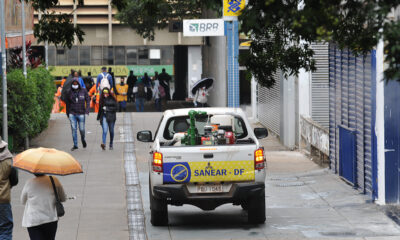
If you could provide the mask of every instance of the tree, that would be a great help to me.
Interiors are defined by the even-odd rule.
[[[389,1],[381,0],[349,0],[345,1],[339,0],[288,0],[250,0],[240,19],[242,26],[241,30],[249,36],[252,41],[249,53],[241,58],[242,62],[258,80],[261,85],[268,87],[273,86],[274,82],[272,75],[279,69],[286,75],[297,75],[301,67],[307,70],[315,70],[314,52],[310,48],[309,43],[317,41],[323,41],[335,43],[342,49],[346,48],[350,50],[356,55],[365,54],[374,48],[382,37],[385,42],[386,61],[390,64],[385,73],[385,79],[400,79],[400,21],[388,18],[390,11],[399,5],[400,1],[396,0]]]
[[[38,57],[37,55],[37,51],[31,48],[31,41],[26,42],[26,50],[27,66],[33,69],[36,68],[41,65],[42,61],[42,60],[39,55]],[[8,63],[9,67],[13,69],[22,68],[23,66],[22,45],[21,47],[17,47],[9,50],[10,52],[10,58]]]

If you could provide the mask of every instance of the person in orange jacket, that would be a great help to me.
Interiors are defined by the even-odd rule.
[[[61,86],[60,86],[55,94],[56,101],[55,104],[58,104],[59,108],[59,111],[58,112],[62,113],[66,113],[66,103],[60,99],[63,86],[66,80],[65,78],[64,78],[61,83]]]
[[[92,99],[90,103],[90,107],[93,108],[94,108],[94,112],[98,113],[99,109],[100,94],[98,92],[96,88],[96,85],[93,85],[91,89],[89,91],[89,95],[91,98]],[[92,100],[95,99],[95,101]]]

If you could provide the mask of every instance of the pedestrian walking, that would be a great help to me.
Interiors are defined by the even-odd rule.
[[[165,98],[165,91],[163,87],[161,86],[159,81],[156,77],[158,76],[156,74],[154,77],[154,82],[153,80],[154,86],[152,91],[153,93],[153,98],[155,102],[155,107],[157,111],[161,112],[162,110],[162,98]]]
[[[158,78],[160,82],[161,86],[163,86],[166,92],[166,101],[171,100],[170,89],[170,85],[171,77],[166,71],[164,67],[161,74],[159,74]]]
[[[77,124],[79,124],[79,129],[83,148],[86,148],[87,145],[85,139],[85,114],[89,115],[90,105],[90,99],[87,91],[80,86],[78,78],[74,78],[71,87],[72,89],[68,98],[67,111],[67,115],[69,118],[71,126],[73,142],[74,145],[71,149],[71,151],[78,149],[77,132]]]
[[[88,94],[91,99],[90,104],[90,108],[94,109],[94,112],[97,113],[98,113],[99,109],[99,106],[100,94],[98,90],[94,84],[91,89],[90,89]]]
[[[100,93],[102,89],[106,87],[110,90],[113,85],[113,81],[112,76],[108,73],[106,72],[107,68],[106,67],[102,67],[102,71],[97,77],[96,87]]]
[[[130,102],[134,102],[134,98],[133,89],[134,85],[136,84],[137,78],[134,74],[132,70],[131,70],[127,80],[128,88],[128,96],[127,101]]]
[[[75,71],[74,74],[74,78],[78,78],[79,79],[79,83],[81,87],[82,88],[86,89],[85,83],[84,82],[81,76],[81,71],[79,70],[80,71]]]
[[[110,136],[109,149],[111,150],[113,149],[114,129],[115,124],[116,120],[116,112],[118,108],[117,100],[113,96],[108,88],[104,88],[100,97],[100,100],[99,111],[97,116],[97,120],[99,120],[103,130],[101,147],[104,151],[106,147],[106,142],[107,134],[108,130],[110,132]]]
[[[84,83],[86,87],[85,88],[89,91],[92,87],[94,84],[93,77],[92,79],[91,72],[88,72],[88,77],[87,75],[84,79]]]
[[[144,84],[146,87],[146,100],[149,101],[151,100],[153,95],[152,92],[152,84],[151,79],[146,72],[145,74],[144,72],[144,77],[143,75],[142,80]]]
[[[137,112],[143,112],[144,110],[144,103],[147,96],[147,89],[144,83],[143,82],[141,77],[138,77],[138,79],[133,91],[135,95],[135,100],[136,108]]]
[[[194,97],[193,102],[195,107],[206,107],[207,105],[207,96],[209,95],[208,91],[206,87],[200,87],[202,88],[198,88]]]
[[[5,240],[12,240],[13,222],[13,218],[11,206],[10,202],[11,198],[11,187],[18,183],[18,176],[15,169],[12,169],[12,155],[8,149],[7,143],[0,138],[0,239]]]
[[[117,99],[119,106],[119,112],[124,111],[126,111],[126,107],[128,90],[128,86],[129,85],[125,84],[125,80],[123,76],[122,78],[121,76],[120,83],[116,85],[117,93],[118,91],[119,95],[117,95]]]
[[[25,206],[22,222],[22,226],[27,228],[29,236],[31,240],[53,240],[55,239],[58,223],[58,217],[56,207],[56,197],[52,181],[54,182],[55,189],[57,193],[59,201],[64,202],[66,201],[66,195],[62,186],[58,179],[53,176],[47,176],[43,174],[35,174],[35,178],[28,180],[23,189],[21,195],[21,201]]]
[[[119,94],[116,88],[116,83],[115,79],[114,72],[112,72],[112,68],[110,66],[108,69],[108,74],[111,75],[112,80],[112,84],[110,90],[111,88],[111,93],[115,93],[113,94],[117,95]]]

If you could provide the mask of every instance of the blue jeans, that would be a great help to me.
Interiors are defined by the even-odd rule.
[[[13,223],[13,219],[11,207],[10,203],[2,203],[4,204],[0,204],[0,239],[5,240],[11,240],[12,238]]]
[[[85,116],[84,114],[80,115],[74,115],[70,114],[69,117],[69,121],[70,119],[72,133],[73,141],[75,147],[78,147],[77,134],[77,123],[79,123],[79,129],[81,137],[81,140],[84,141],[85,139]]]
[[[143,112],[144,110],[144,104],[145,98],[136,97],[136,108],[137,112]]]
[[[162,110],[161,98],[156,98],[155,101],[155,107],[157,111],[161,112]]]
[[[102,143],[105,144],[106,144],[107,133],[109,130],[110,134],[110,146],[113,146],[114,133],[114,129],[115,121],[113,122],[107,122],[106,118],[104,115],[102,122],[103,135],[102,136]]]

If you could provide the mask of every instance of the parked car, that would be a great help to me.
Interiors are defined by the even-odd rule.
[[[165,111],[154,137],[151,131],[145,130],[137,133],[137,140],[144,142],[153,142],[149,158],[149,176],[151,223],[156,226],[168,224],[168,205],[182,206],[184,204],[190,204],[205,210],[213,210],[222,204],[231,203],[242,206],[242,208],[248,211],[248,222],[253,223],[265,223],[265,190],[266,162],[263,148],[257,139],[268,137],[268,131],[264,128],[257,128],[253,131],[243,111],[238,108],[198,108],[194,109],[181,109]]]

